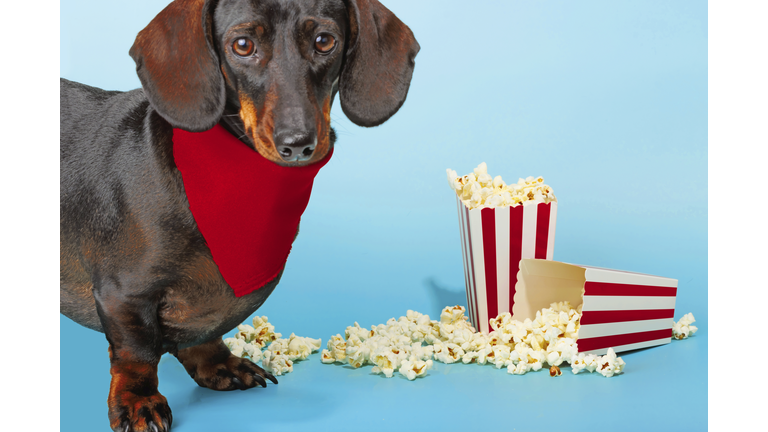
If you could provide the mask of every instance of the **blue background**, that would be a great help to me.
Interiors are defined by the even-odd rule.
[[[706,1],[582,2],[388,1],[383,3],[413,30],[421,48],[406,104],[390,121],[374,129],[359,128],[347,120],[336,102],[331,119],[339,137],[333,159],[319,174],[281,284],[257,314],[268,316],[280,333],[326,339],[356,322],[367,327],[416,309],[436,319],[442,306],[466,303],[455,200],[444,176],[447,167],[463,175],[485,160],[492,175],[502,175],[506,181],[541,174],[559,198],[555,260],[654,274],[679,279],[675,318],[693,311],[700,331],[691,339],[620,355],[627,363],[625,374],[608,380],[597,374],[565,374],[553,380],[544,371],[515,377],[489,366],[437,363],[426,378],[410,382],[398,375],[391,379],[370,374],[370,366],[359,369],[321,364],[317,353],[266,389],[221,393],[197,387],[173,356],[164,355],[159,368],[160,388],[174,411],[174,430],[296,430],[303,426],[321,430],[458,430],[492,426],[510,430],[593,430],[605,425],[626,430],[698,431],[707,429],[708,302],[707,263],[707,5]],[[165,1],[106,2],[61,0],[61,77],[107,89],[128,90],[141,86],[128,53],[136,34],[166,5]],[[106,338],[61,316],[61,430],[108,430],[106,399],[110,380]]]

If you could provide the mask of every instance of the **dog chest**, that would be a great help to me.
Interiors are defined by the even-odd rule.
[[[282,167],[269,161],[225,130],[222,126],[217,125],[207,132],[193,133],[174,129],[174,158],[182,176],[190,210],[222,276],[238,298],[251,293],[275,278],[285,264],[303,212],[308,204],[314,179],[318,172],[330,159],[330,153],[322,162],[300,167]]]

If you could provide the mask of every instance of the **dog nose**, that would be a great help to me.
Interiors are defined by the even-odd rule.
[[[282,159],[289,162],[302,162],[310,159],[316,147],[316,139],[314,134],[306,133],[282,133],[275,136],[275,143],[277,151]]]

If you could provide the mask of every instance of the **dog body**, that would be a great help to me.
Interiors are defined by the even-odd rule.
[[[338,91],[345,114],[360,126],[375,126],[389,119],[404,103],[419,46],[408,28],[375,0],[288,1],[284,0],[174,0],[139,34],[131,50],[143,88],[126,92],[106,91],[61,79],[60,297],[62,313],[82,325],[105,333],[109,344],[112,380],[108,400],[111,428],[122,431],[168,430],[173,420],[166,400],[157,390],[157,363],[165,351],[176,356],[199,385],[218,390],[247,389],[276,379],[250,361],[232,356],[220,338],[260,307],[278,283],[283,271],[256,291],[238,297],[224,279],[191,212],[182,176],[174,161],[174,128],[199,133],[219,124],[267,160],[286,167],[311,165],[327,157],[336,139],[330,124],[330,107]]]
[[[175,167],[172,151],[172,127],[153,110],[141,89],[125,92],[110,92],[63,80],[61,87],[61,112],[68,114],[61,119],[61,243],[60,252],[61,275],[60,300],[62,313],[86,327],[102,332],[111,324],[102,321],[119,321],[142,318],[125,316],[141,310],[152,310],[157,322],[156,332],[162,334],[162,351],[175,353],[178,349],[198,344],[226,333],[244,320],[264,302],[279,280],[279,276],[265,286],[243,297],[236,297],[221,275],[189,209],[180,172]],[[131,297],[111,300],[116,306],[128,309],[104,311],[100,318],[95,296],[104,291],[106,296],[128,289]]]

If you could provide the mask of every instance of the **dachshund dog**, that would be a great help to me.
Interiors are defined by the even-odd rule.
[[[109,346],[111,381],[108,398],[110,428],[116,431],[168,431],[173,419],[166,398],[158,392],[157,366],[162,353],[173,353],[199,386],[219,390],[248,389],[276,379],[251,361],[232,356],[221,337],[256,311],[279,283],[283,267],[253,291],[239,295],[227,281],[194,212],[173,142],[182,134],[197,135],[217,127],[233,137],[238,146],[267,160],[269,166],[297,173],[330,157],[336,137],[330,125],[330,108],[337,93],[345,115],[357,125],[369,127],[383,123],[398,111],[406,99],[419,47],[410,29],[376,0],[174,0],[139,33],[129,53],[135,61],[142,88],[126,92],[107,91],[60,79],[60,312],[83,326],[105,333]],[[253,244],[253,248],[270,252],[272,244]],[[255,210],[265,214],[277,211],[271,206]],[[233,189],[243,186],[235,179],[227,186]],[[295,225],[288,246],[299,232]]]

